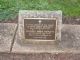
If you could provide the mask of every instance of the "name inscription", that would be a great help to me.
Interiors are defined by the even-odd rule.
[[[50,19],[24,19],[24,29],[25,39],[30,39],[43,40],[55,40],[55,36],[56,26],[56,20]]]

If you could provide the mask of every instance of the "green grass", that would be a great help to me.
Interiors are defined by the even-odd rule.
[[[63,11],[63,15],[75,16],[79,16],[80,14],[80,0],[0,0],[0,19],[2,19],[7,18],[15,16],[18,12],[20,10],[25,10],[23,9],[30,10],[62,10]]]

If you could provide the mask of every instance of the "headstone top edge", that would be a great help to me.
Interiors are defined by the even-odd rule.
[[[19,10],[19,13],[23,13],[30,12],[56,12],[62,14],[62,11],[60,10]]]

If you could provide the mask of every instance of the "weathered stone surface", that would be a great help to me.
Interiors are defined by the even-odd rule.
[[[19,12],[19,20],[18,20],[18,40],[21,41],[22,44],[41,44],[42,45],[42,44],[44,45],[47,44],[47,45],[54,44],[55,42],[54,41],[61,40],[61,25],[62,25],[62,12],[61,11],[44,11],[42,10],[42,11],[37,10],[35,11],[35,10],[32,11],[32,10],[22,10]],[[26,32],[24,30],[25,30],[24,27],[26,27],[24,26],[25,24],[24,24],[24,18],[25,20],[28,20],[28,19],[34,19],[35,20],[35,19],[43,19],[43,20],[45,19],[45,20],[48,20],[49,19],[50,20],[51,19],[51,20],[56,20],[56,28],[55,29],[56,31],[55,31],[55,39],[50,39],[50,41],[45,39],[45,41],[43,41],[44,39],[41,40],[41,39],[40,40],[37,38],[36,40],[34,39],[34,42],[33,39],[25,39],[25,35],[24,32]],[[49,24],[45,24],[49,26]],[[44,32],[46,29],[44,29]],[[50,31],[50,30],[47,30]],[[30,20],[29,21],[30,21]],[[34,22],[34,21],[33,21]],[[47,22],[46,22],[47,23]],[[38,24],[38,23],[37,23]],[[34,25],[33,25],[34,26]],[[39,26],[39,25],[38,25]],[[40,25],[41,26],[41,25]],[[42,37],[43,37],[43,36]]]
[[[50,45],[51,46],[47,45],[49,46],[45,45],[24,45],[20,44],[18,40],[17,41],[18,37],[17,35],[16,38],[13,48],[13,51],[11,52],[18,52],[22,53],[29,52],[27,53],[32,52],[52,52],[50,53],[55,52],[57,53],[62,52],[69,52],[67,53],[74,52],[78,52],[79,54],[80,50],[80,25],[63,25],[62,32],[62,40],[58,42],[60,44]]]
[[[63,49],[67,49],[65,48],[70,49],[76,50],[75,49],[79,51],[80,47],[80,25],[70,25],[66,24],[68,25],[63,25],[62,32],[62,39],[59,46]]]
[[[11,45],[15,31],[17,24],[11,23],[0,23],[0,52],[9,52],[10,50]]]

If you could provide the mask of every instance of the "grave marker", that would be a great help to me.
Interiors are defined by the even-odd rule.
[[[55,42],[53,41],[57,41],[61,40],[61,31],[62,17],[62,12],[60,11],[31,11],[23,10],[19,12],[19,16],[18,27],[18,32],[19,40],[24,44],[52,44]]]

